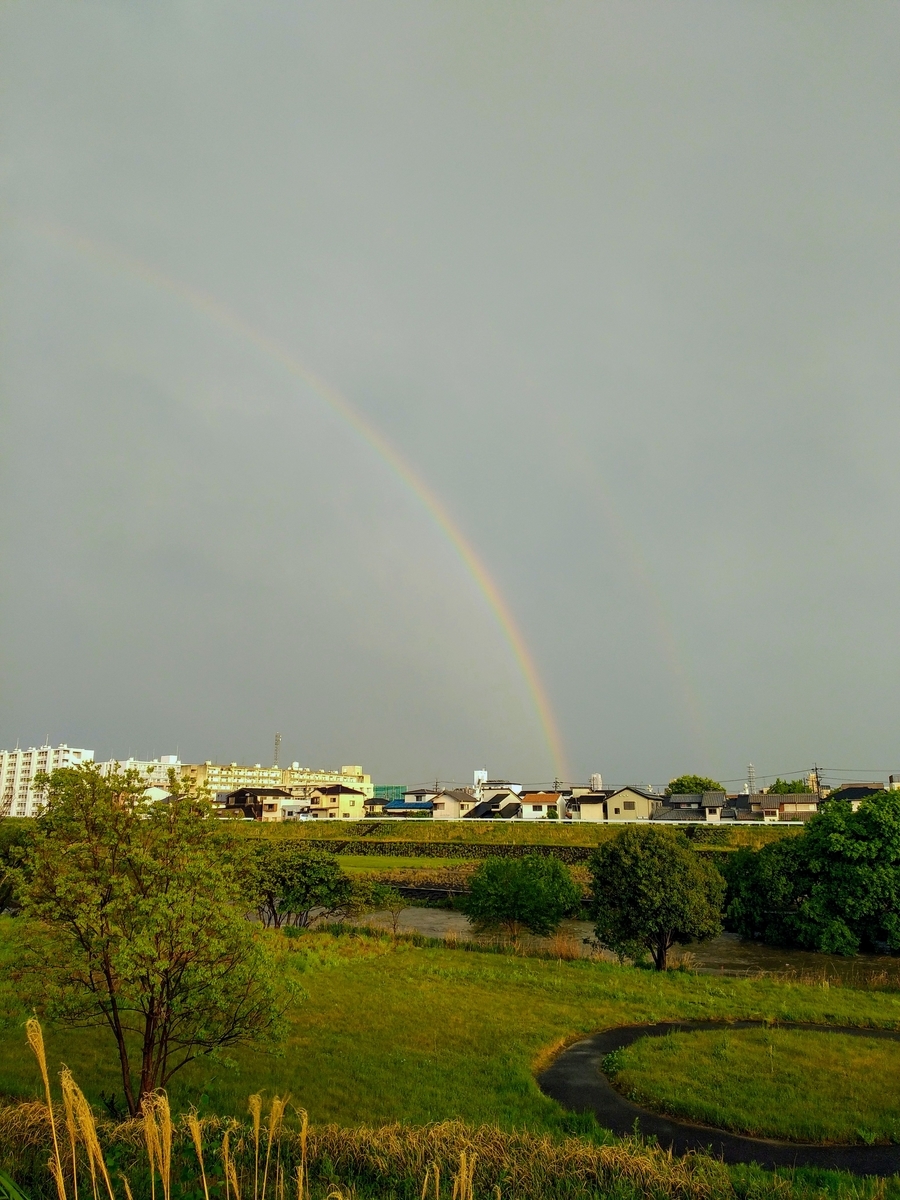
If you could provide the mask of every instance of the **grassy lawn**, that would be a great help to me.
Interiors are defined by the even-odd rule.
[[[634,1100],[655,1110],[742,1132],[799,1140],[845,1142],[900,1141],[900,1043],[835,1034],[776,1029],[676,1032],[661,1038],[644,1038],[617,1054],[616,1087]]]
[[[303,990],[291,1009],[288,1036],[276,1054],[247,1049],[236,1051],[234,1066],[209,1061],[191,1066],[169,1088],[176,1109],[196,1102],[202,1110],[242,1114],[250,1091],[289,1092],[316,1123],[375,1124],[397,1121],[416,1124],[450,1118],[553,1133],[580,1126],[540,1093],[534,1081],[534,1068],[567,1042],[602,1027],[673,1019],[746,1017],[900,1028],[900,994],[703,976],[674,972],[663,975],[601,963],[554,961],[439,948],[420,948],[384,937],[342,937],[312,933],[292,939],[271,932],[280,957],[279,975]],[[46,1026],[50,1065],[67,1062],[94,1102],[105,1092],[120,1092],[109,1037],[100,1032]],[[20,1097],[38,1096],[38,1078],[21,1030],[25,1018],[8,978],[0,997],[5,1019],[0,1034],[0,1093]],[[859,1105],[867,1128],[878,1118],[882,1080],[871,1073],[858,1080]],[[9,946],[16,922],[0,919],[0,936]]]

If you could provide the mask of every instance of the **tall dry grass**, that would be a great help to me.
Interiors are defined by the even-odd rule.
[[[249,1097],[247,1123],[189,1113],[173,1118],[164,1091],[144,1098],[140,1117],[120,1123],[97,1119],[69,1071],[60,1071],[60,1101],[54,1100],[39,1025],[28,1032],[44,1082],[46,1101],[0,1106],[0,1165],[36,1200],[158,1200],[251,1200],[419,1200],[715,1200],[745,1200],[751,1193],[737,1190],[725,1165],[699,1153],[678,1157],[635,1139],[607,1145],[574,1136],[559,1140],[547,1135],[446,1121],[415,1127],[394,1124],[377,1127],[310,1126],[306,1111],[276,1096],[267,1105],[259,1093]],[[753,1200],[810,1200],[787,1180],[771,1174],[752,1186]],[[875,1180],[872,1187],[854,1184],[851,1200],[879,1200]]]

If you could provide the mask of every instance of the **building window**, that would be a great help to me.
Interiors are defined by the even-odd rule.
[[[635,801],[624,801],[623,804],[624,811],[635,811]]]
[[[620,808],[616,807],[614,809],[614,815],[620,815]]]
[[[537,812],[543,812],[543,805],[536,804],[532,806],[532,811]]]

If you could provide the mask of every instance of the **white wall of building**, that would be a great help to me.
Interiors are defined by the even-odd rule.
[[[177,755],[165,755],[153,760],[137,760],[133,758],[121,760],[109,760],[98,764],[102,774],[107,775],[118,771],[137,770],[142,777],[146,778],[148,787],[168,788],[169,782],[169,771],[174,769],[177,780],[181,778],[182,765]]]
[[[39,812],[43,804],[42,797],[34,791],[33,780],[37,773],[49,773],[57,769],[93,761],[94,754],[92,750],[73,748],[63,744],[57,747],[44,746],[0,752],[0,815],[19,817],[33,817]]]

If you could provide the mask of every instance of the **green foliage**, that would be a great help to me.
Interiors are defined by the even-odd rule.
[[[265,1035],[277,1025],[277,1010],[269,981],[274,973],[264,942],[243,916],[240,885],[219,824],[208,801],[195,791],[178,787],[170,802],[151,804],[143,797],[146,782],[135,770],[103,777],[94,765],[59,770],[42,780],[48,805],[36,822],[23,864],[15,872],[27,929],[19,977],[24,992],[49,1016],[74,1025],[105,1027],[114,1037],[128,1111],[136,1113],[143,1095],[167,1084],[172,1075],[194,1059]]]
[[[20,860],[27,845],[30,823],[24,819],[4,818],[0,820],[0,913],[17,910],[19,904],[14,885],[15,881],[14,868]]]
[[[260,919],[267,926],[278,928],[285,924],[307,928],[316,917],[333,917],[357,910],[364,888],[360,885],[355,889],[350,879],[342,870],[335,856],[323,850],[305,846],[300,841],[259,841],[254,847],[248,870],[248,885]]]
[[[0,1200],[29,1200],[26,1195],[9,1176],[4,1171],[0,1170]]]
[[[503,927],[515,937],[523,928],[536,935],[548,935],[556,930],[564,916],[578,905],[581,894],[568,869],[557,858],[529,855],[519,859],[489,858],[481,863],[471,877],[469,895],[463,900],[463,908],[478,930]]]
[[[809,794],[811,790],[806,779],[800,778],[790,781],[777,777],[775,781],[768,789],[768,793],[777,795],[800,794]]]
[[[630,824],[614,842],[603,845],[593,855],[590,866],[593,884],[593,912],[597,940],[622,958],[637,959],[643,950],[649,950],[658,971],[666,968],[668,951],[675,942],[704,941],[721,933],[721,909],[726,886],[716,867],[696,853],[680,831],[651,826],[643,828]]]
[[[712,779],[695,775],[683,775],[670,781],[665,792],[666,796],[685,794],[700,794],[710,791],[723,791],[722,784]]]
[[[731,856],[725,867],[729,888],[727,917],[732,927],[744,937],[758,937],[771,944],[795,945],[814,951],[852,955],[862,948],[900,950],[900,793],[885,790],[863,800],[855,813],[848,801],[831,801],[808,823],[801,837],[772,844],[757,852],[743,850]]]

